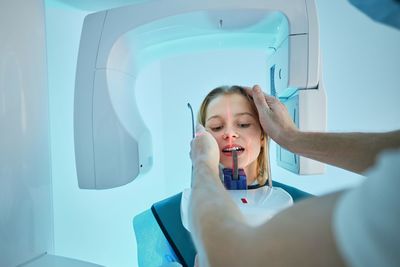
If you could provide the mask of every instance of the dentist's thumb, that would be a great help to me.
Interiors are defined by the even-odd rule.
[[[203,125],[199,124],[197,124],[196,127],[196,132],[195,137],[197,137],[202,136],[206,134],[206,131]]]

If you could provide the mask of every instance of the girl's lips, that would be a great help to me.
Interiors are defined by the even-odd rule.
[[[232,152],[222,152],[224,156],[231,157],[232,157]],[[244,151],[243,150],[241,151],[237,151],[237,156],[239,157]]]
[[[232,157],[232,150],[236,150],[238,156],[239,156],[243,153],[245,149],[241,146],[237,144],[231,144],[233,145],[228,145],[224,147],[223,148],[221,151],[224,155],[228,157]]]

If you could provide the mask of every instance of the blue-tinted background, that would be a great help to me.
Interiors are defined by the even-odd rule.
[[[51,146],[55,243],[55,254],[81,259],[108,266],[136,266],[137,261],[135,236],[132,229],[132,220],[135,215],[149,208],[152,203],[178,192],[189,186],[190,174],[189,144],[191,136],[190,114],[186,104],[189,100],[196,109],[206,93],[214,87],[223,84],[239,84],[250,85],[257,83],[266,88],[265,64],[262,51],[248,51],[240,50],[203,52],[169,58],[146,66],[138,77],[136,87],[139,109],[152,134],[154,149],[154,165],[149,173],[140,177],[130,184],[119,188],[100,191],[82,190],[78,188],[75,166],[73,131],[73,104],[76,61],[83,18],[88,12],[48,0],[46,4],[46,17]],[[343,0],[332,1],[317,0],[320,24],[320,41],[322,54],[323,78],[328,100],[328,131],[380,131],[400,128],[399,86],[400,82],[400,31],[375,23]],[[271,151],[273,179],[286,183],[317,195],[355,185],[363,180],[362,176],[328,166],[325,175],[309,176],[297,176],[278,167],[275,162],[275,148],[273,144]]]

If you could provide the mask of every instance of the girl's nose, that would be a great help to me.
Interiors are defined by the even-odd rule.
[[[225,139],[229,139],[236,138],[239,136],[237,132],[232,129],[226,129],[223,135],[224,140]]]

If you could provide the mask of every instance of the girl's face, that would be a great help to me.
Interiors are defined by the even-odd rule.
[[[233,148],[239,148],[238,154],[238,167],[244,169],[247,174],[247,168],[251,164],[256,166],[256,160],[260,152],[260,148],[262,144],[262,131],[257,116],[252,109],[248,100],[242,95],[236,93],[234,94],[222,95],[217,97],[210,102],[206,111],[206,118],[205,127],[213,136],[216,140],[218,144],[220,152],[220,162],[224,167],[233,168],[233,160],[231,150]]]

